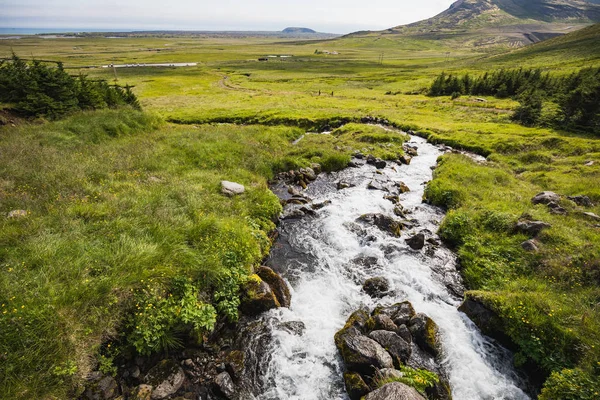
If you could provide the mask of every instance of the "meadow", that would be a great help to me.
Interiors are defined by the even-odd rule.
[[[159,312],[171,306],[165,298],[170,293],[184,300],[188,289],[201,293],[204,328],[209,329],[215,319],[235,318],[239,301],[236,290],[270,249],[269,234],[282,207],[266,185],[275,173],[319,162],[327,171],[344,167],[353,151],[364,149],[386,155],[387,148],[360,138],[382,135],[378,128],[352,124],[329,135],[307,135],[297,146],[291,143],[306,131],[331,128],[369,116],[384,118],[396,126],[412,130],[434,142],[469,150],[487,157],[485,165],[456,154],[444,156],[427,191],[428,200],[449,210],[439,235],[459,253],[469,297],[478,299],[497,312],[503,322],[499,329],[513,341],[519,366],[534,366],[542,377],[551,376],[541,398],[596,398],[600,365],[600,235],[597,223],[581,211],[600,213],[600,140],[591,134],[519,126],[509,120],[518,103],[514,99],[427,97],[427,89],[440,72],[479,74],[500,67],[539,67],[554,74],[567,74],[581,67],[600,66],[600,52],[589,44],[599,29],[593,27],[570,42],[564,38],[522,50],[458,48],[435,42],[386,35],[315,42],[251,38],[104,38],[0,40],[0,57],[9,57],[12,51],[23,58],[62,61],[69,72],[132,86],[144,110],[114,110],[77,113],[61,121],[17,120],[0,127],[0,211],[27,210],[26,218],[1,218],[0,279],[0,392],[7,398],[64,398],[80,391],[84,376],[95,367],[114,372],[113,360],[129,352],[152,352],[187,339],[167,335],[154,325],[188,325],[186,321],[166,321]],[[545,189],[566,195],[588,195],[595,205],[584,209],[568,200],[560,201],[568,215],[554,215],[544,206],[531,204],[531,197]],[[512,229],[522,217],[540,219],[553,224],[538,237],[539,252],[527,254],[519,244],[528,238]],[[197,67],[90,68],[108,64],[198,62]],[[222,178],[243,183],[249,191],[239,198],[227,198],[219,193]],[[262,62],[257,59],[267,55],[293,55]],[[316,54],[316,50],[337,51],[338,55]],[[579,397],[559,397],[574,391]]]

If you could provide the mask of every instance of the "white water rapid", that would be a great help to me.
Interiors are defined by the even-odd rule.
[[[418,146],[418,154],[409,165],[386,167],[379,176],[371,165],[347,169],[331,177],[322,176],[304,192],[316,203],[329,199],[332,203],[317,211],[316,215],[293,221],[284,221],[280,229],[286,233],[289,256],[277,258],[277,269],[290,284],[292,292],[292,308],[273,310],[265,317],[271,327],[270,359],[259,400],[308,400],[347,399],[343,383],[343,366],[334,343],[334,334],[342,327],[350,314],[361,307],[372,309],[378,304],[391,304],[406,300],[412,303],[417,312],[425,313],[438,324],[443,351],[442,364],[447,372],[454,400],[489,400],[493,399],[520,400],[529,398],[517,385],[518,379],[511,366],[510,354],[482,335],[471,321],[457,309],[460,303],[460,282],[454,255],[447,248],[428,246],[419,251],[412,250],[405,242],[406,238],[424,229],[435,233],[444,214],[438,209],[421,202],[425,185],[432,177],[432,168],[443,151],[418,137],[411,137],[410,144]],[[409,213],[408,218],[416,220],[417,226],[412,230],[404,231],[401,238],[395,238],[370,225],[357,227],[356,218],[367,213],[380,213],[393,216],[393,204],[383,198],[385,192],[366,189],[372,178],[385,178],[395,182],[402,181],[410,188],[410,192],[400,195],[400,203]],[[361,290],[364,279],[383,275],[390,281],[391,293],[382,299],[373,300]],[[280,327],[281,322],[301,321],[306,327],[300,336]],[[357,186],[337,191],[334,187],[337,180],[345,180]]]

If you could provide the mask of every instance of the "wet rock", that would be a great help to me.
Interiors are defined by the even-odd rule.
[[[354,327],[340,330],[335,336],[336,345],[341,354],[347,369],[356,372],[372,376],[376,369],[389,368],[393,368],[393,359],[385,350],[382,346],[375,341],[363,335]]]
[[[281,307],[289,307],[291,304],[291,294],[289,288],[287,284],[282,277],[270,268],[265,266],[259,266],[256,271],[257,275],[265,282],[267,283],[273,292]]]
[[[366,159],[367,164],[374,165],[377,160],[373,155],[368,155]]]
[[[373,317],[374,326],[374,330],[383,330],[395,332],[398,330],[398,327],[392,320],[389,316],[381,314],[378,314]]]
[[[539,193],[535,196],[532,199],[532,203],[535,204],[546,204],[546,205],[552,202],[558,203],[560,200],[560,195],[550,191],[545,191],[540,193]]]
[[[418,393],[415,389],[402,383],[398,382],[391,382],[372,392],[368,394],[364,397],[364,400],[425,400],[425,398]]]
[[[301,167],[300,172],[303,176],[305,181],[312,181],[316,180],[317,176],[317,175],[313,169],[311,168],[302,168]]]
[[[497,340],[507,346],[511,347],[511,341],[508,336],[504,333],[504,323],[494,310],[488,307],[478,295],[472,292],[467,292],[465,295],[465,299],[458,309],[460,311],[466,314],[479,328],[483,333]]]
[[[406,243],[414,250],[420,250],[424,247],[425,243],[425,236],[423,233],[419,233],[415,235],[407,239],[406,238]]]
[[[381,182],[376,180],[370,181],[367,187],[370,190],[375,190],[386,191],[388,190],[385,185]]]
[[[377,169],[383,169],[387,166],[387,162],[383,160],[377,158],[374,164]]]
[[[244,370],[245,364],[245,355],[243,351],[237,350],[233,350],[228,352],[224,358],[225,364],[225,368],[232,378],[237,379],[241,378]]]
[[[572,201],[576,203],[577,205],[585,207],[593,207],[594,205],[589,197],[584,195],[579,195],[577,196],[568,196],[567,198]]]
[[[374,277],[366,280],[363,286],[363,290],[372,298],[380,298],[385,296],[389,290],[389,283],[387,279],[383,277]]]
[[[364,268],[369,269],[377,265],[378,263],[378,258],[373,256],[361,256],[354,258],[351,262],[356,265]]]
[[[435,246],[439,246],[440,245],[440,241],[438,239],[431,237],[426,239],[426,242],[431,244]]]
[[[583,212],[582,215],[588,218],[596,221],[600,221],[600,216],[597,215],[597,214],[590,212]]]
[[[250,279],[242,288],[240,297],[241,301],[240,310],[246,315],[255,316],[271,309],[280,307],[280,304],[273,291],[270,286],[257,275],[255,275],[255,279]]]
[[[326,200],[324,201],[319,203],[315,203],[311,205],[312,209],[317,210],[318,210],[328,205],[332,204],[332,201],[330,200]]]
[[[224,395],[228,399],[232,399],[235,394],[235,387],[232,379],[230,375],[226,372],[222,372],[216,376],[214,382],[220,394]]]
[[[406,218],[406,213],[402,205],[398,204],[394,207],[394,209],[393,211],[395,215],[404,218]]]
[[[537,252],[539,249],[537,243],[537,241],[533,239],[532,239],[522,242],[521,245],[522,249],[528,252]]]
[[[145,382],[154,387],[151,397],[152,400],[159,400],[164,399],[176,393],[180,389],[184,382],[185,378],[185,374],[182,368],[173,360],[163,360],[152,368],[145,377]]]
[[[361,165],[359,163],[352,160],[348,162],[347,166],[350,168],[359,168]]]
[[[12,210],[7,214],[7,218],[12,219],[16,219],[26,217],[28,213],[27,212],[26,210]]]
[[[302,194],[299,190],[292,186],[288,186],[287,192],[291,195],[294,196],[298,196],[298,197],[302,196]]]
[[[303,205],[308,203],[308,201],[306,198],[300,197],[293,197],[285,201],[287,202],[285,203],[290,204]]]
[[[400,199],[398,195],[393,195],[389,194],[391,195],[386,195],[385,194],[384,199],[389,201],[396,205],[400,202]]]
[[[363,155],[360,151],[356,151],[353,156],[358,159],[363,159],[365,158],[364,153]]]
[[[412,335],[414,341],[424,350],[435,356],[439,355],[440,345],[438,335],[438,326],[433,320],[426,315],[418,312],[409,322],[408,327]]]
[[[410,188],[403,182],[398,182],[396,185],[396,186],[400,192],[401,193],[405,193],[410,192]]]
[[[245,187],[242,185],[238,183],[227,181],[221,181],[221,192],[225,195],[231,197],[237,195],[239,195],[245,192]]]
[[[403,146],[403,148],[406,154],[407,154],[414,157],[418,155],[418,147],[413,145],[412,145],[407,144]]]
[[[307,189],[308,186],[307,186],[306,182],[302,179],[301,178],[298,182],[298,186],[299,184],[303,189]]]
[[[313,171],[314,173],[318,175],[319,174],[322,172],[322,166],[320,164],[316,163],[311,163],[310,167]]]
[[[409,360],[411,353],[411,345],[394,332],[382,330],[377,330],[370,333],[369,337],[377,342],[392,356],[395,366],[398,367],[405,364]]]
[[[410,165],[412,158],[411,156],[405,154],[405,155],[400,156],[399,159],[400,162],[405,165]]]
[[[518,231],[535,237],[544,229],[550,228],[551,225],[542,221],[521,221],[516,224],[515,229]]]
[[[370,317],[367,311],[363,310],[358,310],[353,313],[350,316],[347,320],[345,326],[337,333],[339,333],[345,330],[353,327],[357,329],[362,333],[366,333],[368,325],[370,321]]]
[[[86,398],[90,400],[105,400],[114,399],[118,394],[118,387],[117,383],[114,378],[110,376],[106,376],[101,379],[87,388],[85,394]]]
[[[406,325],[416,314],[414,309],[411,303],[407,301],[399,303],[389,306],[380,306],[376,308],[373,312],[373,316],[381,314],[389,316],[397,326],[404,324]]]
[[[407,364],[410,367],[416,369],[425,369],[429,371],[437,373],[438,375],[442,372],[438,364],[437,364],[434,356],[427,352],[422,349],[417,344],[413,342],[411,345],[411,356]]]
[[[284,322],[277,325],[278,329],[283,330],[289,333],[294,335],[301,336],[304,332],[306,328],[304,323],[301,321],[290,321],[288,322]]]
[[[282,215],[280,218],[283,220],[301,219],[302,218],[307,215],[301,209],[297,208],[294,209],[286,210]]]
[[[354,186],[350,183],[346,181],[339,181],[336,186],[337,188],[337,190],[341,190],[352,187]]]
[[[403,225],[399,222],[388,216],[381,214],[365,214],[358,218],[356,222],[368,223],[377,226],[381,230],[389,233],[395,236],[400,236]]]
[[[398,326],[398,327],[395,331],[398,335],[408,343],[412,343],[412,334],[411,334],[409,329],[408,328],[405,324],[402,324]]]
[[[442,377],[440,377],[440,382],[435,383],[433,387],[429,387],[425,390],[428,400],[452,400],[451,388],[448,382]]]
[[[355,372],[350,372],[348,371],[344,373],[344,379],[346,390],[351,400],[359,400],[370,391],[370,389],[361,376],[361,375]]]
[[[153,388],[151,385],[142,384],[133,389],[132,394],[132,400],[151,400],[152,396]]]

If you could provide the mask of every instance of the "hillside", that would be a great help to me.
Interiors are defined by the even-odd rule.
[[[600,21],[600,6],[597,0],[593,2],[580,0],[459,0],[452,4],[449,9],[429,19],[406,25],[394,27],[382,32],[376,32],[380,35],[399,35],[431,40],[443,40],[455,47],[495,47],[499,45],[514,47],[519,47],[568,33]]]

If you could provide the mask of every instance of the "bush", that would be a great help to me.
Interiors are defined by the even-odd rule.
[[[565,369],[559,372],[553,372],[545,383],[544,387],[539,397],[540,400],[595,400],[600,398],[600,380],[597,376],[593,377],[586,372],[580,369]]]

